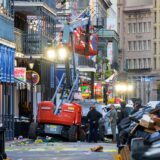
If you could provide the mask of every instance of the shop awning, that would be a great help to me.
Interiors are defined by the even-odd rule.
[[[118,74],[116,70],[114,73],[115,74],[112,74],[109,78],[104,81],[108,83],[110,83],[108,82],[114,81]]]

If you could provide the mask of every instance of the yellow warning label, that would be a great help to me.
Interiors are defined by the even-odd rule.
[[[74,107],[68,107],[68,110],[74,110]]]

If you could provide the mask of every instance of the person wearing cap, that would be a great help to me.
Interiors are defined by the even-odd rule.
[[[93,142],[91,141],[97,142],[97,137],[99,124],[98,126],[99,123],[98,123],[100,119],[102,116],[102,114],[96,110],[95,106],[92,105],[90,108],[90,110],[87,115],[87,118],[89,122],[89,127],[90,125],[89,130],[89,142]]]
[[[110,106],[111,111],[110,112],[109,120],[111,125],[111,128],[113,136],[113,142],[116,142],[116,132],[117,118],[117,112],[114,105],[112,103]]]

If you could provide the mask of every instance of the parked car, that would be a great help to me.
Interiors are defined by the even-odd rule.
[[[110,112],[110,105],[112,104],[108,104],[105,108],[102,109],[106,111],[105,117],[104,115],[105,127],[105,134],[106,136],[111,135],[112,135],[111,126],[109,120],[111,110]],[[126,109],[129,115],[130,115],[133,110],[133,105],[129,104],[127,104],[126,107]],[[114,104],[115,107],[117,111],[120,109],[121,105],[119,104]],[[118,133],[118,129],[116,129],[116,133]]]

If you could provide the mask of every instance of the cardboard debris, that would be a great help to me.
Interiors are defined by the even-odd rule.
[[[149,114],[144,114],[142,118],[140,120],[139,118],[135,119],[131,119],[131,124],[134,123],[136,123],[135,127],[129,132],[128,137],[128,138],[130,141],[127,142],[131,142],[131,139],[134,138],[135,138],[134,134],[135,136],[136,131],[138,131],[142,132],[142,135],[145,131],[147,135],[148,132],[148,136],[155,133],[155,132],[160,131],[160,108],[153,110],[150,112],[147,113]],[[122,149],[120,146],[119,150],[120,149],[119,151],[121,152],[119,152],[122,159],[123,160],[129,160],[131,159],[130,155],[130,151],[131,152],[129,147],[131,144],[132,143],[128,143],[129,146],[124,146],[126,143],[122,141],[122,147],[123,145]],[[145,140],[145,135],[144,137],[144,142]],[[139,137],[135,137],[137,138],[139,138]],[[124,137],[126,136],[125,134]],[[122,131],[121,133],[123,133]],[[147,141],[147,138],[146,139]]]
[[[98,147],[90,148],[92,152],[103,152],[103,146],[96,146]]]
[[[150,129],[154,129],[154,123],[149,121],[147,121],[143,119],[140,120],[140,125],[144,127],[145,128]]]
[[[122,158],[122,160],[130,160],[131,159],[130,156],[130,151],[128,146],[126,145],[120,152],[120,154]]]

